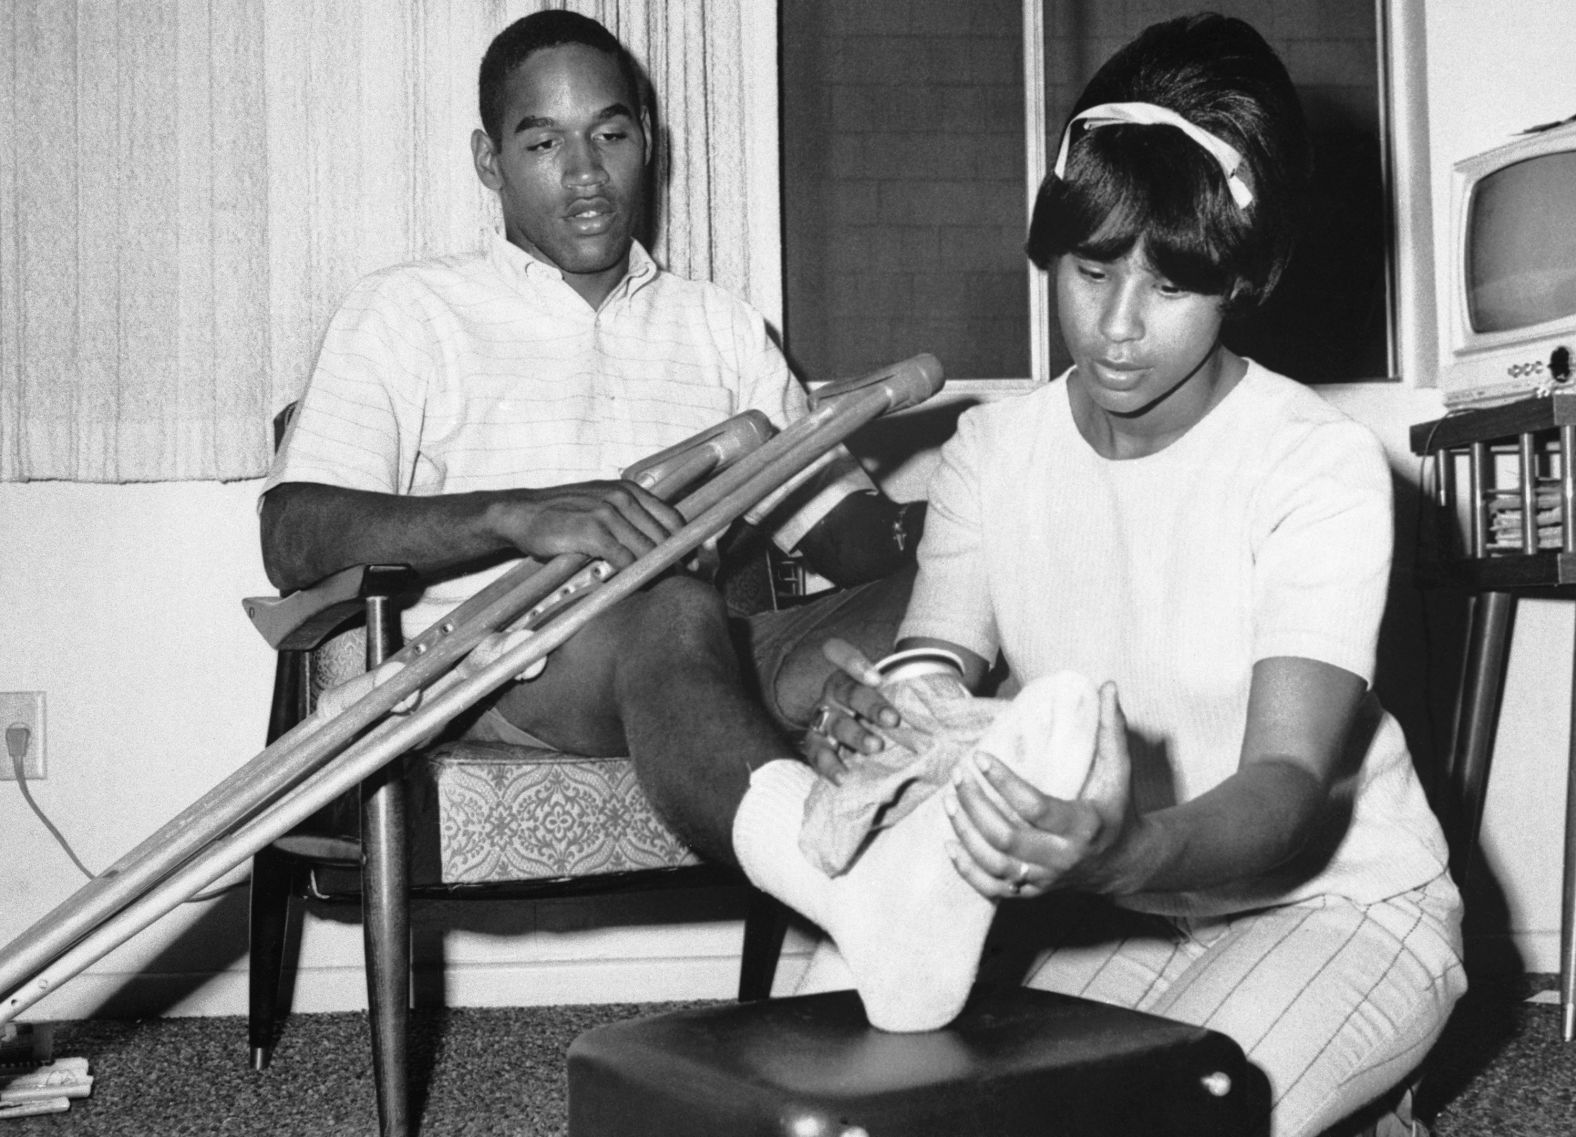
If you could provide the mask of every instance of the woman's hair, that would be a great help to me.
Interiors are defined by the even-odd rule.
[[[1244,21],[1213,14],[1200,14],[1153,25],[1109,59],[1093,77],[1071,114],[1106,103],[1143,102],[1166,108],[1234,147],[1243,156],[1239,173],[1252,193],[1252,203],[1242,208],[1232,197],[1219,161],[1179,129],[1161,125],[1073,123],[1064,177],[1048,176],[1038,192],[1026,248],[1030,259],[1042,269],[1068,251],[1103,261],[1122,257],[1140,242],[1152,267],[1182,289],[1223,297],[1228,313],[1254,308],[1270,294],[1288,261],[1300,221],[1311,162],[1307,132],[1296,90],[1275,51]]]
[[[604,52],[614,58],[627,82],[634,102],[630,109],[637,116],[643,107],[644,95],[639,69],[629,53],[612,33],[595,20],[566,10],[547,9],[516,20],[494,38],[483,57],[479,74],[479,111],[483,128],[496,145],[501,142],[502,122],[507,83],[514,70],[536,51],[568,44],[579,44]]]

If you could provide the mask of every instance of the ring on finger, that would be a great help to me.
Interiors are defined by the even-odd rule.
[[[1020,862],[1017,871],[1009,883],[1009,888],[1013,895],[1019,895],[1028,882],[1028,877],[1030,869],[1027,863]]]
[[[827,704],[820,704],[808,728],[811,733],[827,735],[827,727],[832,714],[832,707]]]

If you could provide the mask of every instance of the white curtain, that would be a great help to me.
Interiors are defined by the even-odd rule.
[[[63,479],[102,482],[256,477],[267,468],[270,414],[300,393],[324,325],[349,284],[372,269],[420,256],[469,249],[496,220],[494,202],[472,173],[467,138],[477,123],[475,77],[484,47],[509,21],[548,4],[533,0],[4,0],[0,16],[0,480]],[[747,297],[776,322],[781,308],[775,0],[577,0],[563,5],[597,17],[627,44],[650,74],[667,143],[659,157],[665,187],[653,254],[673,271],[717,282]]]

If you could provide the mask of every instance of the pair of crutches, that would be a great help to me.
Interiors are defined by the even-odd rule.
[[[675,496],[702,477],[712,477],[677,504],[686,524],[622,572],[581,555],[562,555],[544,564],[526,561],[506,573],[357,681],[350,697],[334,698],[277,740],[0,950],[0,1024],[9,1021],[398,757],[433,737],[453,718],[514,678],[529,673],[586,624],[681,561],[868,421],[925,401],[943,386],[941,367],[933,356],[921,355],[864,377],[821,388],[808,414],[768,440],[762,416],[744,416],[647,461],[643,481],[658,496]]]

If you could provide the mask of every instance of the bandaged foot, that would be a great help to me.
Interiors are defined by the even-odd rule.
[[[876,834],[845,873],[831,878],[814,866],[798,848],[805,803],[818,776],[802,763],[783,759],[757,769],[733,823],[734,852],[753,883],[817,923],[837,945],[874,1027],[905,1032],[940,1029],[958,1015],[973,984],[996,902],[977,893],[953,868],[946,849],[955,836],[938,794],[932,794],[895,825]],[[978,745],[1046,793],[1071,799],[1080,791],[1093,756],[1099,701],[1093,684],[1080,676],[1065,672],[1035,680],[999,712]]]
[[[876,728],[886,745],[874,754],[859,754],[836,784],[821,778],[811,791],[800,836],[800,851],[827,875],[840,875],[853,863],[875,830],[895,826],[922,802],[947,784],[960,762],[969,757],[1005,703],[1000,700],[973,697],[956,674],[930,674],[904,679],[890,679],[882,684],[883,693],[902,719],[900,726]]]

